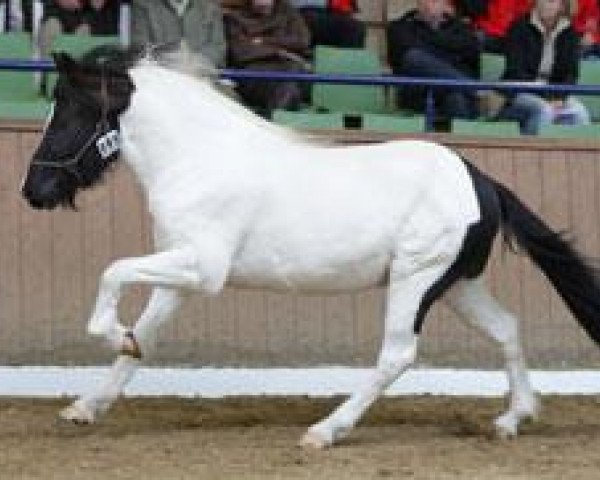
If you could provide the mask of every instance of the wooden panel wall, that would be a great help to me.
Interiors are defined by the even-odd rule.
[[[150,221],[145,212],[143,199],[123,164],[110,174],[106,183],[78,197],[79,211],[36,212],[26,207],[17,189],[38,137],[37,126],[0,124],[0,364],[94,364],[108,362],[113,356],[85,334],[85,327],[96,291],[98,276],[112,259],[150,251]],[[384,306],[383,291],[377,290],[333,296],[295,296],[272,292],[229,289],[219,297],[207,299],[190,293],[176,317],[163,331],[156,363],[207,365],[307,365],[330,364],[367,365],[374,361],[379,344]],[[532,141],[471,141],[445,137],[435,138],[454,147],[486,171],[515,190],[527,204],[557,228],[568,228],[586,253],[600,257],[600,153],[599,145],[551,144]],[[583,334],[538,270],[533,269],[528,259],[511,254],[496,246],[488,276],[490,285],[500,300],[523,319],[522,326],[528,358],[534,366],[594,366],[600,363],[596,347]],[[436,305],[425,323],[420,355],[421,364],[492,367],[500,364],[496,347],[457,321],[445,307]],[[121,311],[124,323],[131,323],[139,313],[147,292],[139,287],[126,294]]]

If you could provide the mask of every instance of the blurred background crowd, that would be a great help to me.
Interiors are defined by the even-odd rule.
[[[357,62],[368,52],[378,60],[380,72],[412,77],[439,78],[454,80],[495,80],[485,76],[491,65],[496,65],[498,80],[530,82],[542,84],[575,84],[580,80],[582,64],[600,64],[600,0],[406,0],[399,13],[376,24],[365,21],[357,0],[0,0],[0,29],[7,34],[29,35],[34,58],[49,58],[51,51],[62,47],[59,38],[68,37],[118,40],[121,44],[137,44],[152,48],[185,44],[188,49],[208,59],[219,67],[272,71],[314,71],[321,55]],[[586,126],[593,122],[595,114],[582,98],[569,94],[510,93],[493,90],[456,90],[437,91],[434,98],[437,115],[440,119],[487,120],[515,122],[521,134],[536,135],[544,125],[557,124]],[[296,82],[243,81],[236,84],[236,93],[244,103],[266,117],[272,117],[276,111],[298,112],[311,107],[315,96],[309,85]],[[424,113],[426,94],[425,88],[414,86],[395,90],[385,99],[387,111],[410,115]],[[378,45],[368,41],[369,33],[374,27],[384,33]],[[51,95],[45,77],[39,77],[39,88],[43,95]]]

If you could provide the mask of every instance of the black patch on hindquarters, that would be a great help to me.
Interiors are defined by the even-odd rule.
[[[416,334],[420,333],[426,315],[431,305],[439,298],[458,280],[462,278],[474,278],[480,275],[487,265],[494,239],[498,232],[501,218],[501,211],[499,198],[493,181],[467,161],[463,159],[471,178],[478,201],[481,215],[479,221],[469,226],[458,254],[455,260],[449,268],[425,293],[422,299],[415,319],[414,330]]]

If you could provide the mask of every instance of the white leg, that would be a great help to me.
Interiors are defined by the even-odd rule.
[[[173,287],[184,287],[214,293],[219,291],[225,282],[228,270],[228,259],[216,249],[205,252],[204,258],[200,256],[199,248],[187,247],[179,249],[161,252],[146,256],[117,260],[107,268],[101,277],[98,296],[94,310],[88,325],[88,332],[93,335],[104,336],[115,349],[119,350],[123,347],[125,329],[119,324],[117,316],[117,307],[123,286],[133,283],[144,283],[156,286]]]
[[[535,418],[538,410],[538,401],[532,390],[527,373],[519,336],[518,324],[516,318],[501,307],[490,294],[481,279],[459,281],[449,292],[446,299],[458,315],[487,334],[501,345],[505,357],[506,367],[510,391],[510,403],[508,411],[496,419],[495,424],[499,435],[503,437],[514,437],[518,432],[519,423],[526,418]]]
[[[97,389],[90,393],[81,397],[70,406],[60,412],[60,418],[76,423],[93,423],[99,415],[107,411],[133,376],[141,361],[128,355],[120,355],[116,360],[107,376]],[[159,327],[168,319],[179,304],[179,295],[175,290],[162,288],[155,288],[145,309],[140,318],[134,327],[133,331],[145,357],[151,353],[155,346],[156,337]]]
[[[384,390],[396,380],[414,360],[416,355],[418,335],[414,331],[415,317],[424,293],[446,271],[447,265],[439,265],[414,273],[408,278],[394,280],[393,273],[388,295],[388,308],[386,314],[383,342],[376,368],[371,373],[367,384],[358,390],[329,416],[311,427],[303,438],[301,444],[309,447],[322,448],[329,446],[346,436],[368,408],[381,394]]]

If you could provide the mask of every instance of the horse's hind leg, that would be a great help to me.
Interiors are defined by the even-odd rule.
[[[505,359],[510,391],[510,402],[509,409],[495,420],[495,425],[499,435],[503,437],[512,437],[517,435],[519,423],[526,418],[533,418],[537,415],[538,401],[532,390],[526,370],[519,334],[518,324],[516,318],[501,307],[488,291],[482,280],[478,278],[473,280],[461,280],[452,287],[445,298],[448,303],[459,316],[484,332],[501,345]]]
[[[415,332],[415,320],[425,293],[444,273],[448,265],[435,264],[401,277],[392,269],[388,298],[382,346],[376,367],[370,374],[367,384],[359,389],[329,416],[311,427],[302,439],[301,444],[310,447],[323,448],[331,445],[348,434],[351,429],[380,394],[399,377],[414,360],[416,355],[418,336]]]
[[[59,414],[59,418],[75,423],[93,423],[99,415],[105,413],[119,396],[123,389],[133,376],[140,364],[140,360],[129,355],[120,355],[115,361],[105,379],[90,393],[83,395],[72,404],[64,409]],[[179,295],[175,290],[163,288],[155,288],[142,315],[134,327],[133,332],[138,343],[144,353],[144,357],[150,355],[155,346],[156,334],[159,326],[167,320],[179,303]]]

